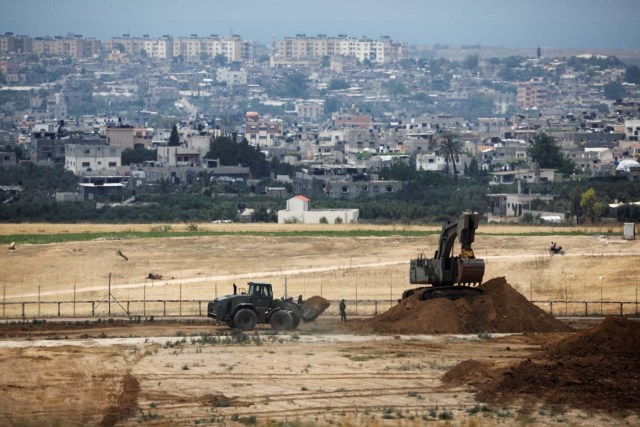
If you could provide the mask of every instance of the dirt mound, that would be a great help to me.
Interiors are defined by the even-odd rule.
[[[455,333],[512,333],[535,332],[564,332],[572,329],[530,302],[508,284],[503,276],[487,281],[479,287],[485,292],[453,300],[442,298],[437,298],[422,302],[418,293],[400,301],[397,305],[380,315],[362,322],[361,326],[368,327],[378,333],[418,333],[422,334]],[[354,321],[354,329],[360,327]]]
[[[638,412],[640,397],[640,324],[623,318],[609,317],[599,326],[568,337],[554,346],[544,349],[539,362],[528,359],[513,367],[501,375],[498,382],[484,386],[477,396],[478,400],[493,403],[504,403],[519,398],[531,399],[533,397],[552,405],[577,407],[589,411],[598,410],[613,413]]]
[[[137,400],[140,389],[139,381],[133,376],[128,374],[123,377],[121,393],[117,397],[116,404],[108,408],[106,413],[101,421],[99,425],[103,427],[116,425],[116,423],[129,417],[135,414],[137,407]]]
[[[449,370],[441,379],[446,386],[453,387],[468,384],[478,388],[483,385],[490,383],[490,382],[499,378],[499,374],[490,363],[473,360],[466,360],[461,362]]]

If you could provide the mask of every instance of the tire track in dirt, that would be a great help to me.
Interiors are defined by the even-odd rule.
[[[410,260],[405,259],[394,261],[330,266],[280,270],[257,271],[235,274],[201,276],[164,280],[139,282],[116,284],[111,285],[112,290],[134,289],[149,286],[162,286],[227,281],[235,281],[241,279],[251,279],[257,277],[280,277],[294,275],[321,273],[357,269],[378,268],[408,264]],[[614,257],[636,256],[640,254],[638,251],[597,252],[593,251],[583,251],[581,252],[570,252],[560,257],[582,258],[587,257]],[[545,252],[511,254],[489,255],[480,256],[484,261],[518,259],[523,260],[530,260],[550,256]],[[46,291],[39,293],[31,293],[16,295],[5,295],[6,300],[28,298],[67,295],[74,294],[73,286],[69,284],[68,289],[61,289],[53,291]],[[76,287],[75,293],[96,292],[104,291],[105,285],[98,286]]]

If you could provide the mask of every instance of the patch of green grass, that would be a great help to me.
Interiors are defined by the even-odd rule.
[[[299,230],[277,231],[209,231],[190,228],[186,231],[173,231],[170,226],[156,227],[149,231],[96,232],[37,234],[20,234],[0,235],[0,244],[8,244],[12,242],[18,244],[44,244],[87,241],[100,239],[109,240],[129,240],[147,238],[185,237],[208,236],[244,236],[267,237],[390,237],[394,236],[409,237],[423,237],[429,235],[438,235],[440,230],[373,230],[369,229],[353,230]],[[566,231],[538,232],[534,231],[526,232],[502,232],[498,233],[486,232],[476,232],[476,235],[499,236],[527,236],[531,237],[554,236],[589,236],[597,233],[577,228],[575,231]]]

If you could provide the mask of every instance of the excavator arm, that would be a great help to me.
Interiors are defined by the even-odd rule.
[[[484,273],[485,265],[483,260],[476,258],[471,246],[474,240],[480,214],[472,211],[465,211],[458,217],[457,221],[451,220],[444,224],[440,234],[438,247],[432,259],[428,259],[420,255],[415,259],[411,260],[410,269],[410,284],[428,284],[435,288],[440,287],[463,286],[469,287],[481,284]],[[457,237],[461,246],[460,255],[453,256],[453,248]]]

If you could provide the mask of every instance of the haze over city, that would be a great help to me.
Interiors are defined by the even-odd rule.
[[[640,27],[636,24],[640,13],[640,2],[633,0],[567,0],[563,1],[545,0],[532,1],[492,0],[423,1],[407,0],[386,1],[378,0],[325,1],[321,2],[282,0],[271,2],[248,0],[242,2],[223,0],[213,2],[197,0],[179,2],[164,0],[149,0],[94,2],[79,0],[62,0],[53,2],[41,0],[26,0],[19,2],[7,2],[1,7],[0,30],[35,36],[53,36],[74,33],[102,39],[123,34],[160,36],[165,33],[174,36],[236,33],[247,39],[269,44],[272,32],[279,38],[301,33],[377,37],[384,35],[413,44],[479,44],[487,46],[623,49],[640,49]]]

